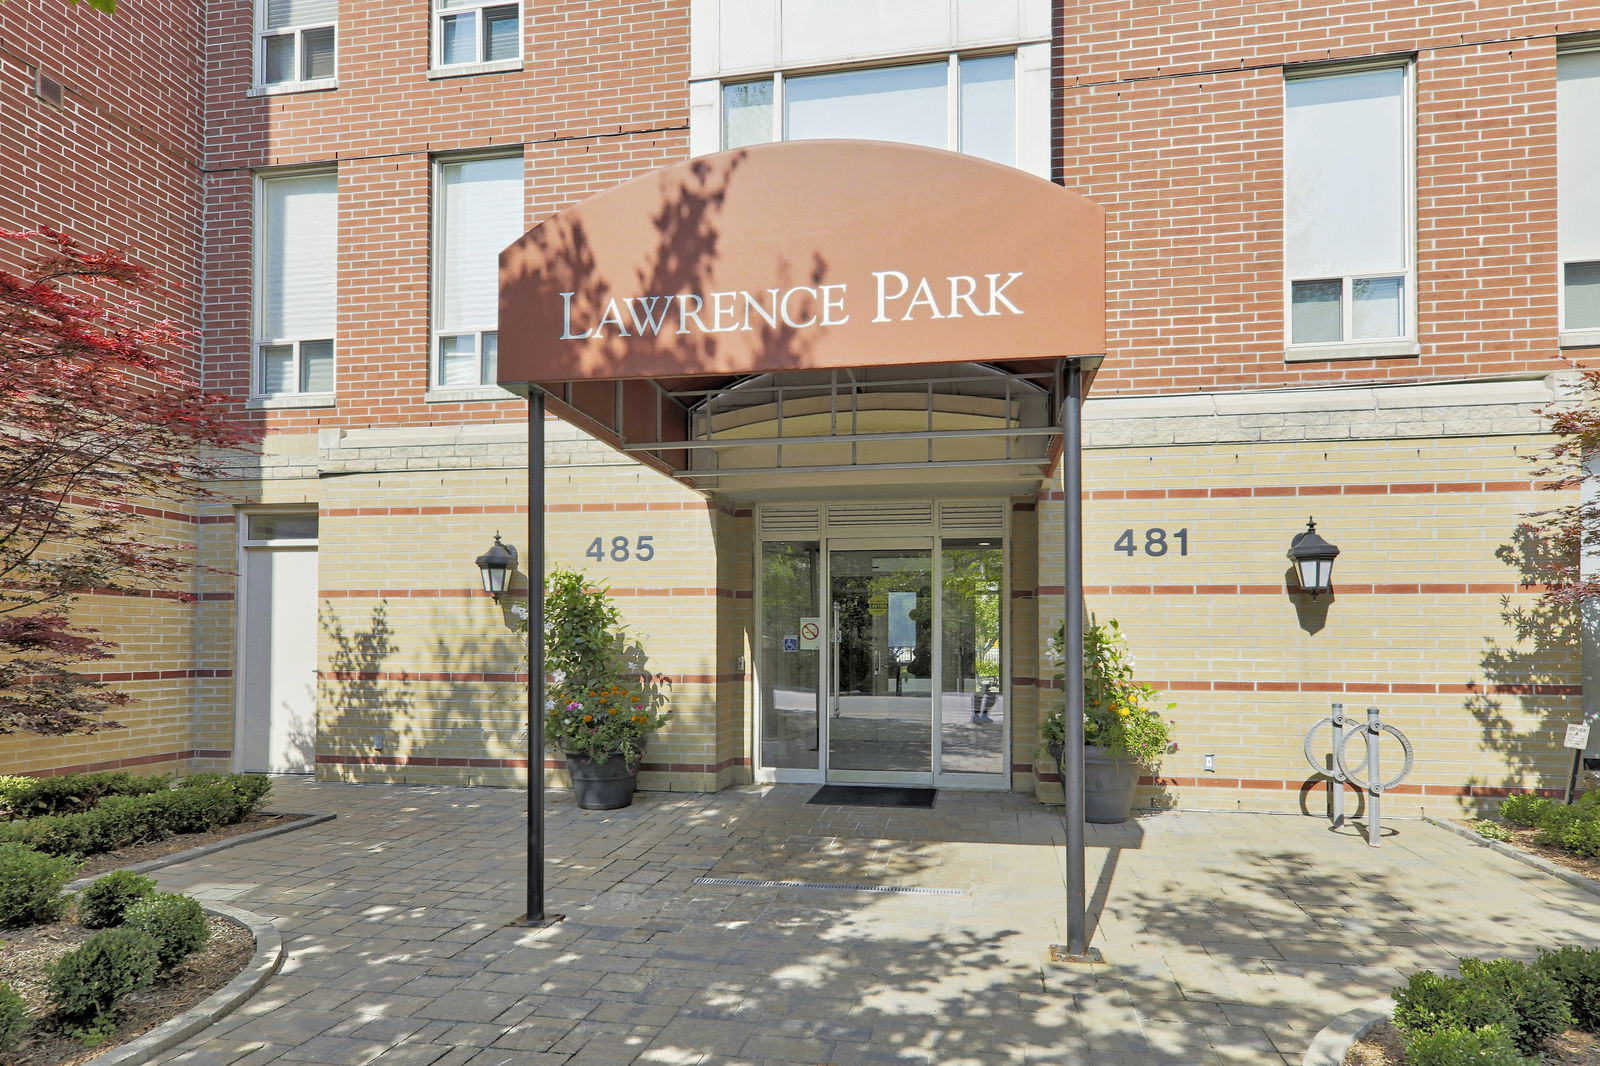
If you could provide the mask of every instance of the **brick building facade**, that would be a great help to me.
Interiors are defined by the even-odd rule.
[[[1440,811],[1508,787],[1554,787],[1566,768],[1559,726],[1585,717],[1582,657],[1568,621],[1548,619],[1548,641],[1517,640],[1507,612],[1531,605],[1538,574],[1502,560],[1519,515],[1541,504],[1523,459],[1547,442],[1536,408],[1552,399],[1567,350],[1600,340],[1584,323],[1584,204],[1560,176],[1583,159],[1557,129],[1586,115],[1586,34],[1600,32],[1600,5],[1068,5],[767,3],[553,4],[362,9],[315,2],[207,5],[204,26],[166,0],[123,0],[113,18],[48,0],[0,4],[0,224],[61,226],[155,264],[182,287],[161,310],[200,330],[198,374],[267,435],[227,488],[238,500],[162,520],[161,533],[197,542],[196,601],[96,602],[139,700],[122,731],[60,741],[0,738],[7,770],[37,772],[91,765],[299,770],[357,780],[513,784],[525,775],[515,617],[478,591],[472,561],[498,531],[519,542],[527,516],[524,405],[495,388],[486,358],[494,323],[455,321],[451,243],[485,198],[449,199],[475,162],[520,160],[520,228],[682,159],[812,131],[918,139],[911,122],[874,134],[874,117],[915,98],[953,102],[932,140],[1052,179],[1106,211],[1106,351],[1085,409],[1085,577],[1090,611],[1122,622],[1147,677],[1173,700],[1177,744],[1145,795],[1188,806],[1288,810],[1305,803],[1300,737],[1332,701],[1379,706],[1418,743],[1419,763],[1399,802]],[[764,764],[765,634],[758,571],[780,507],[838,504],[827,491],[699,492],[559,421],[550,422],[550,558],[606,579],[659,670],[674,678],[674,722],[650,746],[642,786],[707,790],[781,775]],[[1046,638],[1060,623],[1062,496],[1054,475],[1001,497],[1007,566],[1001,785],[1050,793],[1055,775],[1035,766],[1039,707],[1055,697]],[[332,215],[331,333],[264,331],[268,319],[295,320],[295,256],[324,256],[315,226],[287,220],[294,196]],[[1287,583],[1285,549],[1308,515],[1342,548],[1333,595],[1311,602]],[[933,506],[916,536],[949,536],[937,485],[904,492]],[[1384,169],[1346,169],[1339,138],[1369,139]],[[1366,197],[1358,219],[1343,221],[1340,180]],[[264,700],[301,709],[260,734]]]

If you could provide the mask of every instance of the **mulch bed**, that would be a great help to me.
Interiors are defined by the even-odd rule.
[[[48,1006],[45,967],[79,946],[95,932],[72,923],[71,907],[66,920],[55,925],[0,931],[0,979],[10,984],[27,1003],[34,1027],[18,1049],[8,1054],[0,1053],[0,1066],[71,1066],[123,1044],[192,1007],[240,973],[253,957],[256,944],[248,930],[226,919],[208,915],[211,934],[206,946],[148,989],[128,995],[121,1003],[120,1020],[116,1033],[94,1048],[87,1048],[77,1039],[54,1032]],[[255,813],[237,824],[202,833],[188,834],[92,856],[77,869],[75,877],[90,877],[263,829],[301,820],[305,815],[271,815]]]
[[[219,916],[208,916],[211,932],[207,945],[149,988],[130,994],[121,1001],[120,1020],[116,1033],[99,1046],[87,1049],[80,1040],[55,1032],[48,1006],[45,967],[79,946],[96,931],[65,923],[6,932],[0,958],[0,979],[10,984],[25,1000],[35,1024],[18,1049],[0,1058],[6,1066],[71,1066],[132,1039],[195,1005],[241,972],[254,955],[254,940],[247,929]]]
[[[1600,860],[1577,855],[1560,848],[1535,843],[1534,838],[1539,830],[1506,825],[1512,836],[1509,841],[1503,841],[1573,872],[1600,881]],[[1471,828],[1475,826],[1475,821],[1465,821],[1461,824]]]
[[[1404,1066],[1409,1062],[1404,1053],[1398,1030],[1389,1022],[1382,1022],[1354,1045],[1344,1058],[1344,1066]],[[1600,1039],[1593,1034],[1571,1030],[1551,1039],[1543,1058],[1544,1066],[1600,1066]]]
[[[220,841],[244,834],[300,820],[305,815],[272,815],[256,813],[248,816],[240,823],[205,832],[177,835],[163,840],[91,856],[75,871],[74,878],[93,877],[111,871]]]

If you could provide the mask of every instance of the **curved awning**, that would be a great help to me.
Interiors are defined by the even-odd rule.
[[[612,188],[549,218],[505,250],[500,257],[499,384],[516,392],[542,387],[555,413],[693,484],[688,454],[671,454],[671,442],[691,440],[690,409],[704,397],[752,375],[975,363],[1039,377],[1063,361],[1096,358],[1104,352],[1104,221],[1100,207],[1059,186],[1010,167],[936,149],[868,141],[801,141],[758,146],[692,159]]]

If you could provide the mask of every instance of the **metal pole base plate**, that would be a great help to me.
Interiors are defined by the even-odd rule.
[[[516,927],[527,928],[543,928],[552,926],[564,920],[564,915],[547,913],[542,918],[530,920],[526,913],[506,924],[508,928]]]
[[[1105,961],[1099,949],[1091,946],[1082,954],[1072,953],[1067,945],[1053,944],[1049,947],[1051,962],[1073,964],[1097,964]]]

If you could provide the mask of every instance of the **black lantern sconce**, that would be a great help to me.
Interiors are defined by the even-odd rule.
[[[511,574],[515,570],[517,559],[516,548],[502,544],[498,531],[492,546],[474,561],[480,570],[484,590],[491,595],[496,603],[507,590]]]
[[[1296,566],[1301,591],[1309,593],[1312,599],[1331,589],[1331,576],[1334,560],[1340,553],[1339,548],[1325,540],[1315,532],[1314,518],[1310,518],[1306,530],[1294,536],[1289,553]]]

